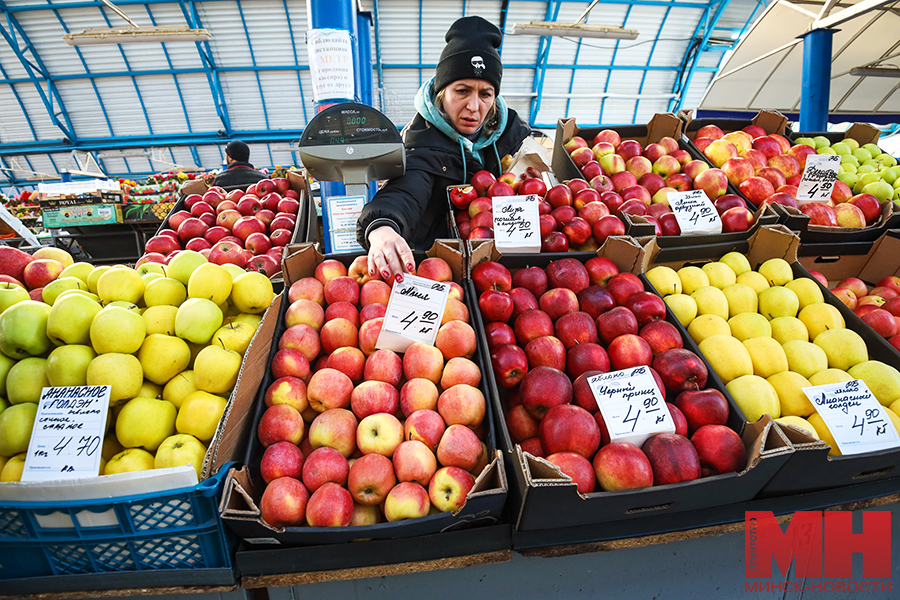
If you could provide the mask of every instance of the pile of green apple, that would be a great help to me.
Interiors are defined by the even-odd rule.
[[[20,480],[42,388],[54,386],[111,385],[110,404],[100,470],[102,475],[192,464],[199,476],[203,460],[237,380],[244,356],[264,312],[275,298],[272,285],[266,274],[211,263],[199,252],[183,250],[166,265],[150,262],[135,265],[95,266],[85,262],[75,263],[70,254],[58,248],[42,248],[32,256],[11,247],[0,246],[0,482]]]
[[[812,138],[802,137],[795,139],[796,144],[807,145],[815,149],[818,154],[834,154],[842,156],[838,178],[849,186],[855,194],[865,193],[874,195],[883,203],[889,200],[900,203],[900,170],[896,158],[884,152],[874,143],[860,145],[858,141],[849,137],[833,144],[824,136],[816,136]]]
[[[748,420],[753,423],[766,413],[778,421],[805,429],[831,446],[830,455],[840,454],[833,437],[814,406],[802,392],[802,388],[858,379],[864,381],[896,426],[900,426],[900,417],[894,411],[900,409],[900,372],[891,365],[870,358],[866,341],[855,331],[847,327],[844,318],[835,306],[827,302],[816,280],[828,282],[815,271],[812,277],[794,277],[791,265],[782,258],[771,258],[753,269],[744,254],[731,251],[716,261],[697,266],[686,265],[677,270],[660,264],[645,274],[676,317],[687,330]]]

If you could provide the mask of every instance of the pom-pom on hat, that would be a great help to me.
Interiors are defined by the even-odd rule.
[[[445,37],[447,44],[442,52],[436,71],[433,88],[436,93],[455,81],[463,79],[484,79],[493,85],[495,94],[499,94],[502,75],[502,63],[497,50],[502,42],[502,33],[496,26],[479,16],[462,17],[452,24]]]

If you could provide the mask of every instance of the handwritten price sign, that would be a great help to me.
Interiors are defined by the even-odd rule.
[[[403,283],[395,283],[387,306],[383,324],[375,348],[392,350],[399,353],[405,352],[408,347],[416,342],[422,342],[433,346],[443,316],[450,288],[449,282],[437,282],[412,275],[405,275]]]
[[[664,400],[648,367],[642,366],[634,368],[600,374],[589,378],[588,383],[597,402],[609,432],[611,441],[627,441],[640,446],[651,436],[660,433],[675,433],[675,426]]]
[[[43,388],[26,457],[21,481],[44,481],[98,476],[111,386],[105,385]]]
[[[493,198],[493,220],[495,243],[500,252],[512,252],[535,253],[539,252],[541,247],[538,204],[540,200],[537,195],[498,197]]]
[[[900,446],[900,436],[886,412],[862,380],[853,380],[846,382],[801,388],[812,403],[833,436],[842,454],[847,455],[876,451]]]
[[[718,234],[722,232],[722,221],[713,204],[703,190],[692,190],[687,192],[668,192],[667,197],[671,209],[675,216],[683,235]]]
[[[803,176],[798,186],[797,199],[799,203],[812,202],[826,202],[830,199],[833,187],[841,164],[839,155],[819,155],[809,154],[807,158]]]

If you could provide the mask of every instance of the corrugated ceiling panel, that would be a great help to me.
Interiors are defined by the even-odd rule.
[[[231,2],[216,2],[212,3],[202,3],[198,6],[201,22],[206,29],[212,34],[214,41],[210,43],[212,51],[217,67],[252,66],[252,61],[250,49],[237,7],[237,3]],[[259,2],[264,5],[269,2]]]
[[[58,86],[59,91],[65,105],[75,133],[78,137],[107,137],[114,134],[127,135],[131,129],[132,123],[124,122],[121,130],[111,132],[100,110],[97,95],[89,80],[80,79],[60,82]],[[105,83],[107,87],[124,87],[117,83],[118,79],[109,79],[105,80],[97,80],[97,86],[103,98],[101,83]],[[127,100],[137,105],[137,98],[132,89]],[[61,138],[61,132],[57,131],[52,138]],[[112,101],[112,97],[108,98],[104,97],[104,104],[107,100]],[[120,97],[122,92],[116,92]]]
[[[536,56],[539,47],[540,37],[529,35],[505,35],[502,50],[502,57],[505,64],[520,64],[532,62],[531,58]],[[510,2],[507,18],[507,30],[511,29],[512,25],[516,23],[525,23],[535,20],[543,20],[545,13],[545,5],[539,2],[516,2]],[[499,20],[494,22],[499,26]],[[470,8],[469,13],[474,14]]]
[[[255,61],[258,66],[293,64],[293,57],[290,44],[290,23],[285,19],[284,6],[282,2],[275,2],[271,0],[257,0],[253,2],[242,2],[241,5]],[[302,23],[305,31],[306,19],[294,23],[295,40],[299,54],[302,49],[305,54],[304,38],[296,39],[297,33],[297,24]],[[299,19],[300,15],[295,15],[293,19]]]
[[[254,73],[246,72],[231,72],[223,75],[223,85],[226,103],[228,107],[230,122],[233,129],[238,130],[261,130],[266,128],[262,108],[263,99],[260,95],[260,91]]]
[[[419,87],[419,71],[415,69],[391,69],[384,72],[385,112],[396,125],[403,126],[415,115],[415,109],[413,105],[413,100]]]
[[[629,29],[636,29],[640,32],[638,38],[633,41],[623,41],[620,45],[620,49],[617,56],[616,64],[636,65],[643,65],[647,64],[653,49],[653,40],[657,38],[665,11],[662,7],[648,7],[633,8],[623,26]]]
[[[34,46],[41,60],[52,75],[75,73],[83,73],[84,69],[73,47],[66,45],[62,38],[65,32],[55,15],[50,11],[36,11],[32,12],[15,13],[15,17],[25,30],[29,39]],[[77,11],[59,11],[63,20],[68,23],[66,16],[69,12],[74,12],[80,15],[85,15],[83,10]],[[82,27],[70,30],[81,32]],[[96,21],[93,26],[100,26]]]
[[[18,101],[14,92],[18,92],[21,98],[24,92],[24,88],[30,88],[33,92],[34,88],[31,84],[16,84],[12,85],[0,85],[0,106],[3,106],[3,118],[0,118],[0,143],[25,140],[33,140],[34,136],[27,122],[27,118]],[[34,116],[44,120],[45,111]]]
[[[422,25],[421,29],[422,43],[422,62],[428,64],[437,64],[443,49],[446,44],[445,39],[446,32],[454,21],[462,16],[463,3],[455,0],[438,3],[425,2],[422,6]],[[469,14],[481,14],[469,7]],[[418,20],[418,6],[414,14]],[[481,15],[490,20],[490,16],[486,14]]]
[[[217,114],[206,76],[202,74],[188,74],[186,75],[178,75],[178,82],[187,110],[192,131],[216,131],[222,128],[222,124]]]
[[[141,76],[136,78],[142,99],[146,108],[154,134],[171,133],[178,133],[187,131],[187,123],[184,109],[180,101],[173,77],[169,75],[159,75],[155,76]]]
[[[412,0],[379,2],[380,40],[383,64],[419,64],[419,3]],[[449,27],[449,21],[445,25]]]
[[[138,98],[138,93],[129,77],[97,79],[95,83],[103,100],[104,107],[113,125],[115,135],[148,135],[150,132],[147,120]],[[78,107],[80,121],[99,123],[102,118],[96,105],[92,106],[85,104]],[[89,137],[83,131],[81,125],[76,125],[73,118],[73,125],[80,136]],[[89,86],[89,92],[85,92],[87,99],[93,91]],[[102,137],[110,134],[101,132]]]
[[[266,101],[266,107],[270,129],[302,129],[305,124],[300,95],[300,87],[297,80],[296,73],[288,72],[266,72],[260,74],[263,91]],[[307,109],[312,109],[311,97]]]

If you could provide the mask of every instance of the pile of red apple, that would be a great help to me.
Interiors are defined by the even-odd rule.
[[[548,460],[576,482],[580,493],[591,493],[596,487],[608,491],[631,489],[687,481],[704,476],[743,470],[748,459],[740,436],[725,425],[729,415],[728,401],[720,391],[707,386],[707,366],[697,355],[685,348],[679,330],[666,319],[666,306],[660,297],[645,290],[641,279],[630,273],[619,273],[613,261],[597,256],[583,263],[570,257],[552,262],[546,268],[528,267],[512,273],[502,264],[490,261],[480,263],[472,271],[496,382],[506,393],[505,421],[511,440],[532,455]],[[674,434],[662,433],[648,439],[640,448],[628,442],[611,442],[603,418],[587,380],[594,374],[648,365],[668,408],[677,428]]]
[[[462,508],[477,476],[489,462],[484,440],[486,400],[479,388],[482,374],[472,358],[477,345],[460,284],[454,283],[434,346],[416,342],[402,356],[390,350],[375,348],[391,290],[389,283],[367,274],[367,257],[356,258],[349,269],[336,260],[326,260],[316,267],[315,277],[302,278],[288,287],[284,329],[271,364],[272,381],[265,393],[266,408],[257,428],[259,442],[265,447],[259,470],[266,485],[260,505],[262,519],[274,527],[309,525],[315,527],[368,525],[426,516],[433,511],[452,512]],[[451,267],[439,257],[422,260],[416,274],[437,281],[451,281]]]
[[[870,289],[866,283],[857,277],[846,277],[829,290],[878,334],[900,351],[900,277],[886,276]],[[810,272],[823,286],[828,287],[828,280],[820,272]]]
[[[878,199],[870,194],[855,195],[847,184],[840,180],[835,181],[829,203],[809,202],[797,204],[797,189],[810,154],[816,154],[816,150],[805,144],[791,145],[790,139],[778,134],[768,134],[761,126],[749,125],[738,131],[726,133],[716,125],[707,125],[699,128],[693,142],[714,166],[719,168],[748,200],[758,206],[765,204],[779,204],[799,210],[810,217],[810,224],[834,227],[860,228],[872,225],[880,219],[881,209]]]
[[[211,187],[203,195],[191,194],[184,198],[184,209],[168,216],[168,226],[147,242],[143,259],[164,264],[182,249],[197,251],[207,257],[210,262],[221,265],[230,263],[251,271],[265,272],[270,277],[280,271],[283,247],[291,241],[295,227],[300,198],[298,193],[290,188],[287,178],[265,179],[249,186],[246,191],[238,190],[227,192],[221,187]]]

